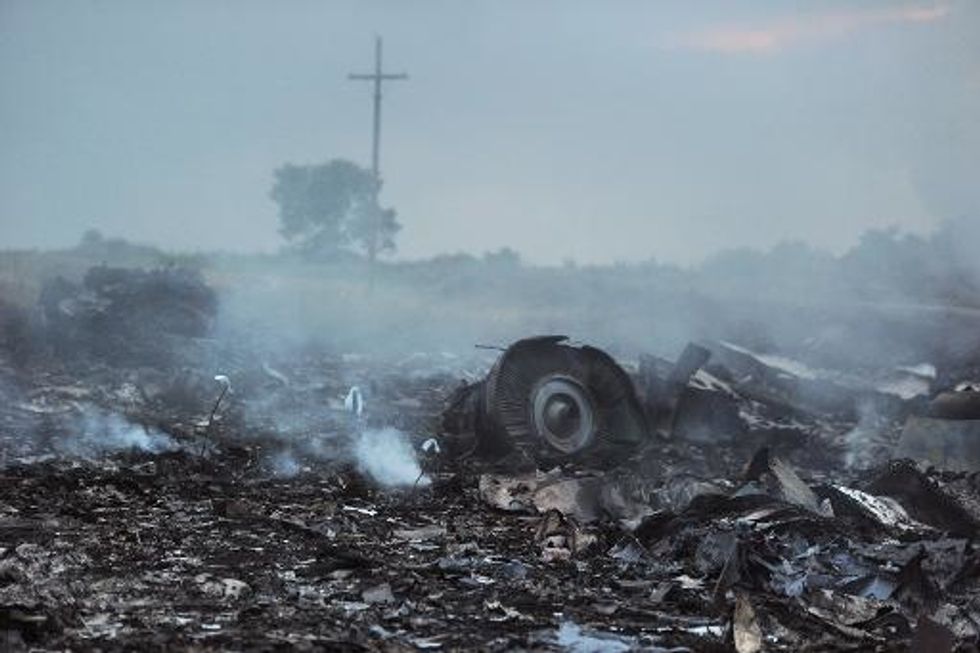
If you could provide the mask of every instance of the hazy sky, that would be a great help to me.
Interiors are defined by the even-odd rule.
[[[892,224],[923,232],[945,217],[980,216],[980,2],[869,1],[563,2],[492,1],[328,2],[0,0],[0,247],[72,245],[86,228],[180,249],[275,250],[280,244],[275,206],[268,197],[273,169],[285,162],[307,163],[342,157],[368,164],[370,148],[370,91],[367,83],[347,81],[346,73],[370,70],[374,33],[384,35],[387,67],[412,79],[387,86],[382,157],[385,202],[396,208],[404,225],[399,256],[413,258],[445,251],[481,252],[509,244],[534,262],[640,260],[695,261],[720,248],[801,239],[840,251],[868,227]]]

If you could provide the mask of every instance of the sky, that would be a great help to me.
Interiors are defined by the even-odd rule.
[[[450,252],[480,253],[509,245],[532,263],[647,261],[693,264],[722,249],[799,240],[840,253],[854,244],[865,229],[894,225],[908,232],[926,233],[945,218],[980,217],[980,3],[971,0],[794,2],[779,0],[529,2],[525,0],[376,2],[205,0],[0,0],[0,247],[58,247],[74,245],[86,228],[175,250],[276,251],[283,243],[270,190],[275,167],[341,158],[370,163],[371,98],[369,84],[347,80],[348,73],[371,71],[374,34],[384,36],[386,69],[410,75],[385,87],[382,149],[383,203],[395,207],[402,223],[397,258],[414,259]]]

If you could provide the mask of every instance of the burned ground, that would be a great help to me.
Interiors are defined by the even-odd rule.
[[[968,471],[928,470],[895,454],[907,415],[925,416],[925,399],[893,401],[869,382],[861,392],[842,392],[840,382],[796,376],[741,348],[718,344],[710,362],[689,380],[671,433],[658,433],[610,468],[569,461],[544,469],[520,454],[493,461],[457,454],[467,449],[445,432],[444,409],[462,381],[478,381],[494,361],[495,352],[375,357],[343,355],[319,347],[275,353],[184,334],[180,355],[148,368],[143,359],[75,347],[67,357],[52,342],[29,342],[28,366],[5,350],[0,376],[3,466],[0,472],[0,629],[8,649],[85,650],[670,650],[976,650],[980,626],[980,554],[974,542],[980,529],[980,478]],[[390,467],[372,468],[377,448],[358,454],[357,439],[368,430],[406,439],[422,477],[385,483]],[[650,357],[627,367],[641,391],[670,362]],[[360,387],[369,409],[358,419],[343,406],[351,385]],[[219,374],[228,376],[232,390],[215,411]],[[126,344],[136,348],[146,327],[129,325]],[[51,335],[81,337],[70,320]],[[443,444],[441,456],[421,445],[432,436]],[[877,397],[874,420],[861,410]],[[87,308],[112,307],[89,296]]]

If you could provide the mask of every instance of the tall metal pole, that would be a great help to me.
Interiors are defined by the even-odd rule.
[[[375,73],[373,76],[374,86],[372,159],[372,171],[376,180],[380,181],[379,153],[380,143],[381,119],[382,84],[382,70],[383,66],[382,61],[383,52],[382,40],[380,36],[376,36],[375,43]]]
[[[372,172],[375,180],[375,206],[371,208],[375,213],[380,213],[380,209],[377,199],[381,184],[380,165],[381,111],[382,99],[382,82],[392,80],[402,80],[407,79],[408,75],[404,73],[392,74],[383,72],[382,49],[382,40],[380,36],[376,36],[375,43],[375,68],[373,74],[349,74],[348,78],[352,80],[365,80],[374,82],[373,106]],[[378,231],[380,216],[375,216],[375,222],[368,246],[368,254],[373,266],[373,262],[376,256],[378,247]]]

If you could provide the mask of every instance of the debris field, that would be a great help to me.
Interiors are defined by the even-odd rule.
[[[980,395],[962,364],[955,380],[929,369],[905,369],[877,378],[851,370],[811,370],[725,342],[694,343],[674,362],[648,355],[625,361],[554,338],[522,340],[506,351],[379,358],[313,349],[270,353],[206,336],[217,307],[203,282],[176,270],[146,273],[94,268],[83,286],[50,286],[23,329],[9,330],[0,350],[0,636],[3,650],[235,650],[822,651],[973,651],[980,645],[980,467],[976,462]],[[117,316],[134,298],[140,297],[138,314]],[[527,395],[527,411],[513,409],[513,400]]]

